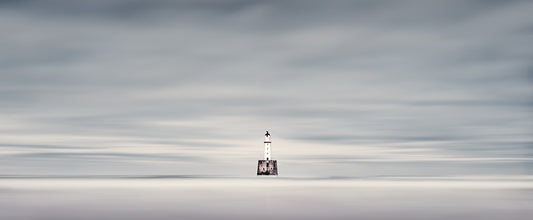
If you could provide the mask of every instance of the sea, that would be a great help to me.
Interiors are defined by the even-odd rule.
[[[207,176],[156,175],[152,176],[0,176],[0,220],[16,220],[37,219],[41,220],[150,219],[172,220],[187,219],[252,219],[256,220],[303,219],[487,219],[528,220],[533,219],[533,176],[478,176],[412,177],[390,176],[358,177],[308,177],[264,176],[237,177],[223,176]]]

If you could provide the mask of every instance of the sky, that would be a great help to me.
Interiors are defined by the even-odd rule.
[[[64,0],[28,1],[0,1],[0,175],[198,175],[255,176],[257,159],[263,159],[263,134],[268,130],[272,136],[272,157],[278,160],[280,176],[390,176],[509,175],[533,174],[533,1],[463,0],[352,1],[166,0],[138,1],[114,0],[73,1]]]

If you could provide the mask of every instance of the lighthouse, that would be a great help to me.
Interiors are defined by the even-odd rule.
[[[270,145],[271,143],[270,135],[268,131],[266,131],[264,143],[265,147],[264,156],[264,160],[269,160],[271,157]]]
[[[262,160],[258,160],[257,176],[258,175],[278,175],[277,166],[277,162],[276,160],[272,160],[271,147],[271,137],[268,131],[267,130],[264,139],[264,148],[265,146],[264,153],[264,159]]]

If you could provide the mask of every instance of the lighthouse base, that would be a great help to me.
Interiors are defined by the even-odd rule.
[[[277,162],[277,160],[258,160],[258,164],[257,175],[278,175]]]

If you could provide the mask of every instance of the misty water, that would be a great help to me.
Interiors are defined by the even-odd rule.
[[[530,219],[533,214],[533,176],[428,177],[366,177],[362,178],[332,177],[325,178],[257,177],[167,176],[111,176],[73,177],[39,177],[5,176],[0,178],[0,219],[16,220],[21,219],[209,219]]]

